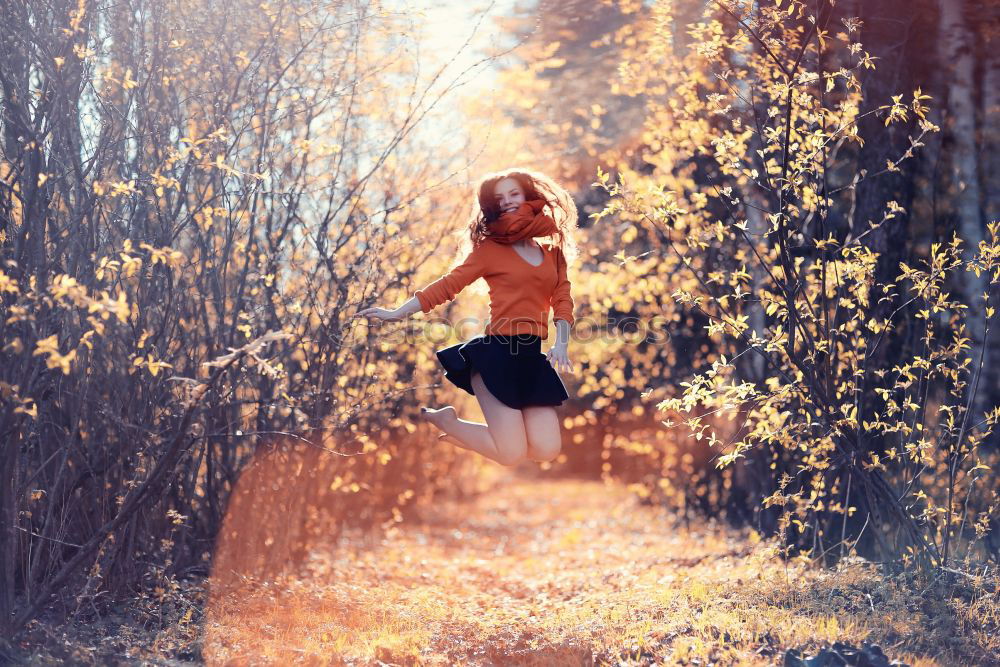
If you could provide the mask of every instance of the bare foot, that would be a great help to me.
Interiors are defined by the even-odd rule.
[[[421,406],[421,416],[425,419],[433,424],[443,431],[447,431],[446,425],[454,423],[458,418],[454,407],[449,405],[439,409],[434,409]]]

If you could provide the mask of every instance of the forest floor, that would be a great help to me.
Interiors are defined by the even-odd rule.
[[[811,657],[837,641],[861,649],[865,641],[877,646],[891,660],[911,665],[1000,665],[1000,602],[988,586],[965,579],[918,588],[908,576],[883,577],[873,565],[854,557],[831,571],[775,559],[765,540],[706,522],[680,532],[669,528],[676,523],[664,509],[645,504],[623,487],[579,480],[527,479],[505,471],[496,472],[489,491],[470,501],[441,501],[402,523],[385,539],[316,547],[305,570],[296,577],[242,591],[239,596],[213,600],[152,636],[136,633],[126,642],[119,626],[117,641],[72,654],[74,662],[108,664],[115,653],[127,664],[502,665],[786,664],[789,648]]]

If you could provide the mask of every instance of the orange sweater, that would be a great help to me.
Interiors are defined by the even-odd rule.
[[[574,322],[573,306],[565,258],[561,250],[555,245],[539,244],[543,252],[543,262],[537,267],[527,262],[514,247],[487,238],[467,256],[463,262],[448,273],[415,293],[424,314],[438,305],[454,299],[462,289],[480,277],[487,281],[491,300],[489,321],[484,333],[512,335],[527,333],[548,339],[548,310],[553,309],[555,319],[563,319],[572,326]]]

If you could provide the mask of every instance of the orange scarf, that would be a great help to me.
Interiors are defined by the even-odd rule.
[[[546,202],[539,199],[527,201],[519,206],[515,211],[503,214],[495,221],[489,224],[489,237],[502,244],[510,244],[528,237],[543,237],[556,234],[558,229],[552,217],[542,212]]]

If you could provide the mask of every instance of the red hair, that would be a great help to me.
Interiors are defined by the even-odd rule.
[[[569,264],[576,258],[577,248],[573,232],[577,228],[578,214],[575,203],[566,190],[558,185],[549,177],[539,172],[523,168],[513,168],[505,171],[490,173],[481,178],[475,187],[478,200],[468,224],[468,239],[474,248],[482,243],[489,234],[489,224],[500,217],[501,212],[495,198],[496,184],[509,177],[519,183],[524,193],[526,201],[539,199],[545,202],[543,210],[553,218],[558,231],[550,237],[552,245],[560,247]],[[471,249],[466,243],[464,247],[459,249],[459,254],[463,259]]]

